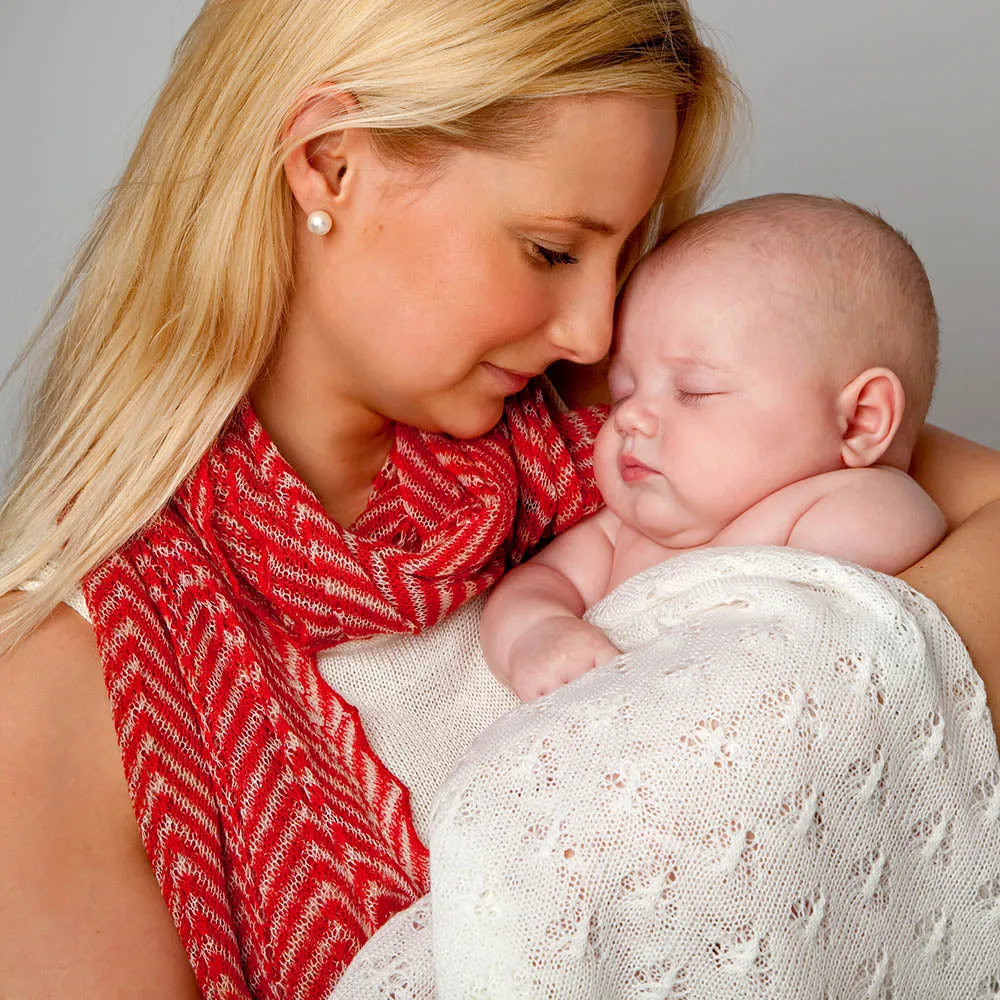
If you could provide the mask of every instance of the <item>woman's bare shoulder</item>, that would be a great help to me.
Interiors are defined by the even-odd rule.
[[[69,607],[61,604],[26,641],[0,660],[0,900],[0,996],[7,998],[65,996],[195,998],[200,994],[142,846],[125,781],[93,628]],[[23,599],[19,594],[0,597],[0,605]]]

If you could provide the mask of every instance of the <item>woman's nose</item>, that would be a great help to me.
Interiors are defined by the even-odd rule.
[[[612,284],[606,290],[592,285],[584,292],[574,294],[570,303],[564,307],[554,319],[549,330],[550,341],[563,358],[579,364],[593,364],[605,357],[610,348],[612,335],[615,301],[615,289]]]
[[[617,403],[613,411],[612,417],[616,430],[622,434],[637,434],[647,437],[651,437],[657,432],[657,418],[653,411],[637,396],[633,395],[626,398]]]

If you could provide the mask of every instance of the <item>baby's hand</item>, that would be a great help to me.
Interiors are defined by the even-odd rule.
[[[608,662],[620,653],[600,629],[581,619],[568,616],[558,616],[544,619],[521,636],[512,647],[509,660],[509,685],[522,702],[529,701],[551,692],[593,668]]]

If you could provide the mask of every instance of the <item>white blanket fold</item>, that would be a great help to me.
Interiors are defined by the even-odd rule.
[[[892,578],[796,550],[761,548],[694,552],[652,568],[622,585],[588,613],[625,653],[551,696],[507,714],[477,739],[442,788],[431,818],[432,893],[376,933],[335,989],[334,1000],[587,1000],[852,1000],[970,1000],[1000,996],[1000,764],[982,685],[959,638],[933,604]]]

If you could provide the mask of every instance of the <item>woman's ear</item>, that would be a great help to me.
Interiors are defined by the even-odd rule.
[[[317,211],[324,211],[334,218],[350,196],[353,180],[352,171],[357,167],[356,156],[366,139],[358,133],[365,131],[349,128],[315,136],[316,131],[357,110],[358,105],[353,96],[329,86],[314,88],[303,94],[283,130],[282,142],[289,151],[285,156],[284,172],[292,194],[305,216]]]
[[[838,419],[842,436],[841,457],[848,468],[861,468],[876,464],[890,447],[901,423],[905,402],[905,392],[899,379],[894,372],[885,368],[871,368],[859,375],[842,390],[837,399]]]

